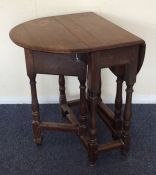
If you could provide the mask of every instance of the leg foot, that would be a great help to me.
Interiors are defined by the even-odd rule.
[[[121,151],[122,155],[127,156],[128,153],[130,148],[130,136],[127,136],[127,138],[123,138],[122,136],[122,138],[124,142],[124,145],[121,149]]]
[[[42,145],[42,140],[44,139],[41,137],[42,138],[38,138],[34,139],[34,142],[38,145]]]
[[[95,166],[96,165],[97,155],[97,145],[96,140],[92,140],[92,142],[90,139],[89,146],[89,154],[88,152],[89,158],[90,166]]]

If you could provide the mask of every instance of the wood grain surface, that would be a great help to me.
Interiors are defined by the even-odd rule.
[[[41,18],[26,22],[17,26],[11,30],[10,35],[11,39],[18,45],[24,48],[30,49],[32,50],[48,52],[57,53],[88,52],[114,48],[127,46],[144,43],[144,41],[136,36],[123,29],[107,20],[99,16],[92,12],[85,12],[87,13],[82,13],[66,15],[49,17]]]

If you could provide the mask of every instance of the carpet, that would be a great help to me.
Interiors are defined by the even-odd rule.
[[[132,137],[130,153],[126,156],[121,155],[120,150],[115,150],[103,153],[98,158],[96,166],[92,167],[89,166],[87,157],[87,153],[85,149],[81,144],[78,138],[73,134],[53,131],[49,132],[45,131],[43,133],[43,142],[42,146],[37,146],[33,141],[31,123],[31,105],[0,105],[0,175],[155,175],[156,173],[156,105],[140,105],[133,105],[133,114],[131,132]],[[48,104],[46,105],[40,105],[41,116],[42,120],[51,121],[61,121],[66,120],[60,116],[58,105],[52,105]],[[99,117],[97,122],[98,128],[98,138],[101,142],[105,142],[111,139],[111,136],[106,126],[102,123]],[[75,112],[78,116],[78,109],[74,109]],[[108,105],[112,108],[113,108],[113,105]]]

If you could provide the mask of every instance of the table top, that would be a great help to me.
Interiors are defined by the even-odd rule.
[[[132,34],[118,26],[92,12],[85,12],[87,13],[82,13],[65,15],[48,17],[32,20],[21,24],[17,26],[10,31],[10,36],[13,41],[18,45],[24,48],[39,51],[57,53],[68,53],[77,52],[75,53],[83,52],[83,53],[114,48],[140,44],[144,43],[144,41],[138,37]]]

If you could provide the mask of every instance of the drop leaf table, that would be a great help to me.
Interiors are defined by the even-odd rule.
[[[145,42],[141,39],[109,21],[106,19],[99,16],[92,12],[87,12],[85,13],[81,13],[57,16],[48,17],[32,20],[19,25],[12,29],[10,33],[10,36],[13,42],[25,49],[26,64],[27,68],[27,73],[30,79],[32,98],[33,131],[36,144],[41,144],[41,130],[43,129],[63,131],[68,131],[76,133],[86,148],[88,152],[90,163],[92,165],[96,164],[97,155],[101,152],[113,149],[120,149],[125,153],[129,151],[130,137],[130,125],[132,112],[131,107],[133,86],[136,81],[136,77],[143,63],[145,51]],[[70,123],[41,122],[40,118],[39,107],[37,98],[36,83],[36,74],[46,74],[59,75],[60,99],[60,105],[63,116],[64,115],[68,118]],[[101,97],[101,68],[109,68],[117,78],[117,86],[115,102],[115,108],[114,112],[108,108],[108,106],[103,103]],[[67,102],[65,92],[65,81],[64,76],[77,76],[80,83],[80,100],[76,100]],[[112,135],[112,141],[108,143],[100,144],[97,139],[97,115],[101,118],[111,131]],[[123,115],[122,114],[122,86],[124,80],[127,86],[126,93],[126,100]],[[78,120],[70,107],[78,104],[80,107],[80,116]],[[87,78],[87,96],[85,88],[86,76]],[[86,110],[88,106],[89,115],[87,120]]]

